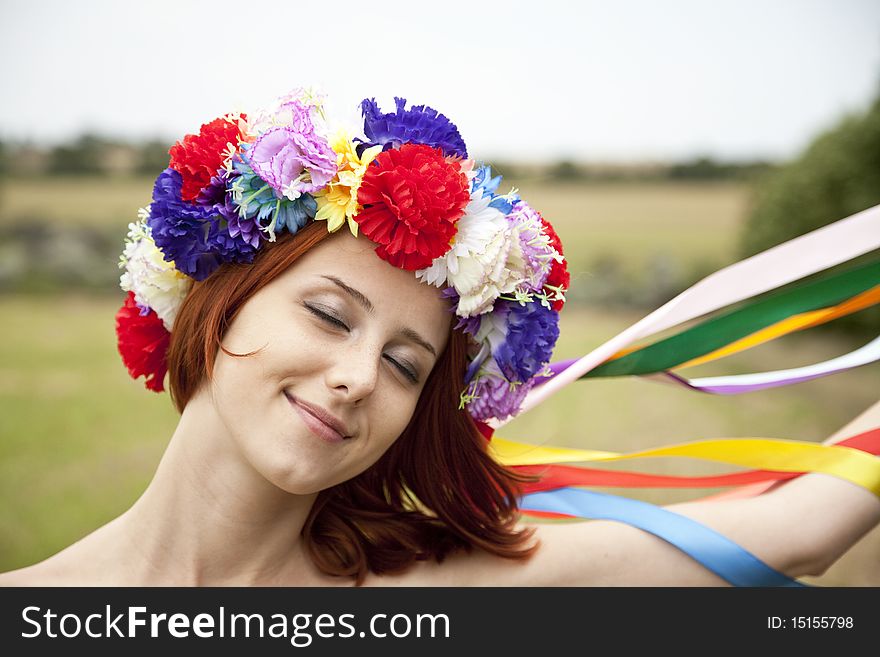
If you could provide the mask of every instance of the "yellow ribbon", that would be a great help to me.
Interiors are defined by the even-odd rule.
[[[647,457],[678,456],[720,462],[754,469],[793,472],[819,472],[839,477],[863,487],[880,497],[880,458],[859,450],[839,445],[823,445],[799,441],[759,438],[711,439],[638,451],[624,454],[620,453],[549,446],[539,446],[520,443],[493,436],[488,448],[497,460],[506,466],[599,461],[616,461]]]

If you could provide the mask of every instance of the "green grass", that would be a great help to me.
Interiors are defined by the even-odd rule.
[[[695,184],[691,183],[550,183],[539,181],[511,181],[529,203],[551,221],[559,233],[568,254],[582,263],[610,253],[643,261],[658,254],[669,255],[675,262],[683,263],[704,260],[725,264],[734,259],[734,249],[738,229],[747,208],[749,189],[740,183]]]
[[[91,177],[39,177],[7,180],[0,189],[0,226],[10,225],[24,219],[45,221],[66,226],[112,227],[125,228],[129,222],[137,220],[137,208],[150,204],[153,179],[144,177],[129,178]]]
[[[168,397],[146,392],[141,384],[130,380],[115,351],[114,318],[118,300],[5,298],[0,300],[7,338],[0,343],[0,388],[0,499],[5,500],[0,511],[0,571],[45,557],[121,512],[142,492],[177,421]]]

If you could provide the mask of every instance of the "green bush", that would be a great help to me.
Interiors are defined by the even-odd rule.
[[[835,127],[816,138],[799,158],[763,177],[758,184],[752,202],[752,209],[743,227],[739,242],[740,257],[746,257],[851,215],[880,203],[880,95],[865,113],[846,117]],[[880,308],[874,307],[834,322],[833,328],[852,333],[875,335],[880,324]],[[874,252],[839,267],[845,267],[878,257]]]
[[[833,129],[819,136],[798,159],[764,176],[757,187],[752,211],[744,226],[740,246],[741,255],[745,257],[880,203],[880,96],[867,112],[860,115],[849,116]]]

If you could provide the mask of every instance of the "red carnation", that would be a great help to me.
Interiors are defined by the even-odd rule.
[[[119,351],[130,374],[135,379],[142,375],[146,377],[145,384],[147,388],[156,392],[161,392],[165,389],[163,384],[167,368],[166,356],[170,341],[170,333],[166,330],[162,321],[151,308],[147,315],[141,315],[132,292],[128,292],[125,302],[116,315],[116,329]]]
[[[567,269],[567,260],[563,259],[563,262],[554,261],[552,268],[545,281],[544,286],[562,287],[564,291],[568,291],[570,284],[570,275]],[[549,237],[551,246],[561,255],[563,255],[563,250],[561,240],[552,225],[542,216],[541,219],[545,234]],[[557,312],[561,311],[565,303],[562,299],[552,302],[552,308]]]
[[[408,270],[417,270],[430,266],[433,259],[446,253],[456,232],[456,224],[470,199],[468,180],[457,162],[447,162],[440,149],[421,144],[406,144],[397,149],[392,149],[379,154],[367,169],[358,193],[358,202],[365,207],[355,218],[364,235],[380,245],[375,251],[380,257],[396,267]]]
[[[186,201],[194,201],[223,165],[228,143],[238,146],[241,136],[237,122],[231,122],[224,118],[219,118],[202,125],[198,135],[188,134],[168,150],[171,157],[169,166],[182,175],[181,198]]]

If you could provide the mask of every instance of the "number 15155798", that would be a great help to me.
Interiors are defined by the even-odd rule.
[[[767,616],[767,625],[768,629],[851,629],[855,626],[853,617],[847,616],[793,616],[789,617]]]

